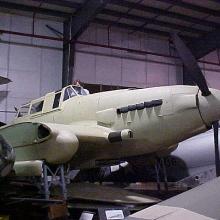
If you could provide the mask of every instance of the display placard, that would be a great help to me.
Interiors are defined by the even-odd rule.
[[[94,216],[94,213],[86,211],[82,212],[82,213],[79,220],[92,220]]]
[[[124,219],[124,215],[123,210],[119,210],[120,209],[116,210],[107,210],[105,211],[106,217],[107,220],[119,220]]]

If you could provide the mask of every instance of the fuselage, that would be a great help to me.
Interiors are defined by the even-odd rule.
[[[198,184],[207,181],[216,177],[215,159],[214,144],[214,135],[212,130],[211,130],[204,133],[191,138],[179,143],[178,148],[174,151],[171,154],[167,159],[168,161],[167,172],[171,175],[172,179],[176,181],[180,181],[181,179],[185,180],[185,178],[190,179],[190,184]],[[220,136],[219,139],[220,142]]]
[[[113,143],[105,143],[104,145],[86,142],[79,140],[79,147],[77,151],[71,159],[71,164],[76,167],[94,167],[95,161],[119,159],[138,155],[169,151],[171,146],[174,146],[181,141],[207,130],[212,121],[217,117],[215,112],[211,111],[209,105],[213,104],[208,102],[206,97],[202,97],[199,92],[197,87],[191,86],[180,86],[171,86],[142,89],[129,89],[104,92],[82,96],[81,95],[72,97],[64,101],[65,87],[62,91],[59,105],[53,109],[53,100],[55,95],[52,93],[38,100],[44,100],[42,111],[31,114],[31,112],[25,116],[16,118],[11,124],[15,124],[25,122],[31,122],[50,123],[68,125],[73,127],[82,124],[86,127],[92,126],[96,126],[108,129],[112,131],[121,131],[125,129],[130,129],[134,136],[129,140]],[[32,154],[30,158],[25,156],[25,148],[19,148],[17,151],[17,160],[37,159]],[[210,110],[214,116],[209,115]],[[59,146],[61,151],[63,146]],[[199,108],[202,104],[202,109]]]
[[[92,95],[82,96],[75,96],[61,103],[58,109],[22,117],[16,119],[14,123],[26,121],[45,122],[74,125],[83,121],[89,124],[96,123],[116,131],[128,128],[132,130],[134,134],[133,138],[130,142],[114,144],[118,147],[111,144],[109,146],[92,146],[92,150],[87,148],[86,154],[93,155],[101,159],[111,159],[149,153],[164,149],[199,132],[206,130],[196,105],[196,94],[199,90],[195,87],[175,86],[173,87],[166,87],[145,89],[133,90],[123,90],[98,93]],[[117,109],[131,105],[147,102],[159,99],[163,101],[162,106],[148,108],[117,114]],[[83,146],[82,151],[84,152]]]

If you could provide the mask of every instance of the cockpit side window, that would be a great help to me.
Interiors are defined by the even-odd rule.
[[[53,104],[53,109],[59,107],[60,100],[61,94],[61,92],[59,92],[55,94],[55,96]]]
[[[72,98],[72,97],[77,95],[72,87],[68,87],[65,89],[64,96],[63,101],[64,99],[64,101],[70,98]]]
[[[22,106],[21,107],[17,115],[17,117],[21,117],[27,115],[29,111],[30,105],[31,104],[27,104]]]
[[[33,113],[41,112],[43,107],[44,101],[44,100],[37,102],[32,104],[30,114],[35,114]]]

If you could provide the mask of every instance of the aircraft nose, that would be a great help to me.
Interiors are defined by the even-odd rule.
[[[211,93],[211,95],[207,96],[202,96],[200,92],[198,96],[199,102],[199,109],[202,117],[204,121],[207,125],[211,125],[213,121],[215,121],[220,120],[220,90],[212,89],[210,89]]]

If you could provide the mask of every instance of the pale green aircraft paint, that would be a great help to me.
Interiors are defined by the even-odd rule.
[[[49,93],[42,97],[22,106],[16,118],[11,124],[1,127],[0,134],[15,148],[16,160],[15,166],[22,171],[25,166],[29,171],[17,172],[21,175],[34,175],[35,172],[30,172],[34,165],[44,160],[49,164],[64,164],[69,163],[72,168],[91,168],[108,160],[115,160],[139,155],[156,153],[166,151],[170,151],[171,146],[176,146],[179,142],[199,133],[206,131],[213,121],[220,118],[220,91],[211,89],[212,95],[205,97],[200,94],[197,87],[180,85],[178,86],[171,86],[142,89],[128,89],[96,93],[86,95],[85,91],[82,87],[72,86],[65,87],[61,91]],[[35,175],[40,175],[37,171]]]

